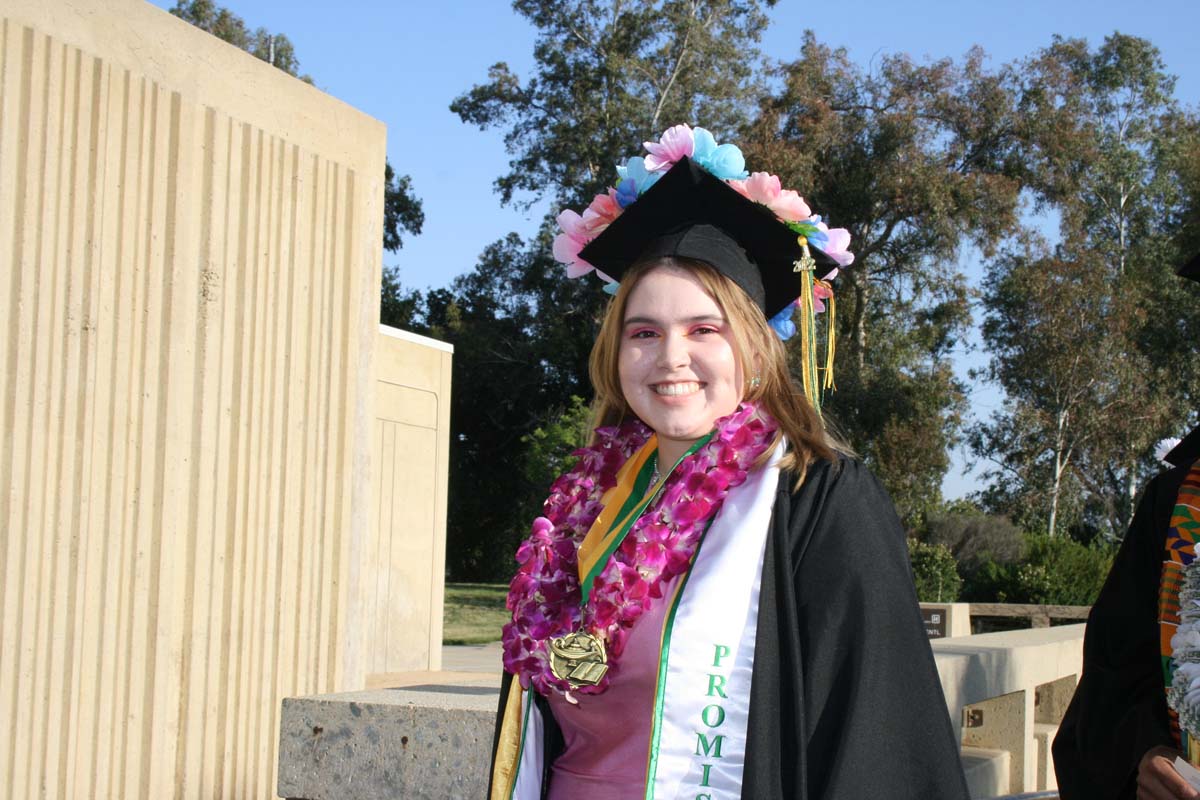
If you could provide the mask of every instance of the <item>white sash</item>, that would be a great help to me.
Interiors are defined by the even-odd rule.
[[[778,464],[785,448],[779,446],[765,468],[752,473],[746,482],[730,491],[698,549],[693,566],[667,620],[647,775],[647,800],[683,797],[710,800],[739,798],[741,794],[763,554],[779,478]]]
[[[516,800],[537,800],[541,797],[544,757],[544,727],[541,713],[533,699],[533,687],[521,692],[522,709],[524,717],[521,741],[521,752],[512,797]],[[518,682],[514,679],[511,691],[521,691]]]

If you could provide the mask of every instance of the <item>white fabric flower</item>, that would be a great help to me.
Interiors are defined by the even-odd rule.
[[[1165,464],[1170,462],[1165,461],[1165,456],[1180,443],[1180,439],[1176,437],[1170,437],[1162,440],[1156,444],[1154,452],[1156,459]]]

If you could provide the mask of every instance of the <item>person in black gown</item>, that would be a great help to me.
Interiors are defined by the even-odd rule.
[[[1165,540],[1181,485],[1200,456],[1200,427],[1195,428],[1163,459],[1173,466],[1155,477],[1147,486],[1108,577],[1089,616],[1085,638],[1083,674],[1052,747],[1061,800],[1151,799],[1200,798],[1176,772],[1171,763],[1180,752],[1170,724],[1165,696],[1158,616],[1158,599]],[[1200,255],[1181,268],[1179,275],[1200,282]]]

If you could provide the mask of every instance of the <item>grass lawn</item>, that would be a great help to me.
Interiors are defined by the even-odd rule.
[[[447,583],[445,587],[443,645],[482,644],[500,640],[502,624],[509,621],[510,615],[504,605],[508,587],[502,584]]]

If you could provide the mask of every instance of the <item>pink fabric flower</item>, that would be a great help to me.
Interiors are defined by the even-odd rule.
[[[820,222],[817,227],[828,235],[828,240],[824,247],[824,252],[829,256],[841,267],[850,266],[854,261],[854,255],[847,250],[851,238],[849,232],[843,228],[830,229],[824,222]]]
[[[780,190],[777,200],[769,206],[779,218],[785,221],[802,221],[812,216],[810,208],[796,191],[788,189]]]
[[[579,253],[592,237],[589,235],[587,221],[574,211],[569,209],[560,213],[556,220],[562,232],[555,237],[552,250],[555,260],[566,265],[568,277],[573,278],[581,277],[592,271],[594,267],[580,257]]]
[[[726,182],[745,197],[771,209],[777,217],[785,221],[802,221],[812,216],[811,210],[796,191],[782,189],[778,176],[762,172],[755,172],[747,180],[731,180]]]
[[[827,285],[817,280],[813,287],[813,303],[815,313],[822,313],[827,309],[823,301],[828,298],[832,297],[832,291]]]
[[[562,211],[556,219],[561,231],[554,239],[552,253],[555,260],[566,265],[568,278],[579,278],[593,271],[606,283],[612,283],[614,279],[597,269],[579,255],[581,250],[613,221],[622,211],[615,199],[615,194],[611,190],[608,195],[597,195],[582,216],[570,209]]]
[[[616,200],[614,189],[607,194],[597,194],[592,202],[582,215],[582,223],[589,240],[597,236],[623,212]]]
[[[659,143],[645,142],[644,146],[649,154],[645,159],[645,167],[649,172],[663,171],[669,169],[684,156],[692,156],[694,149],[694,135],[691,127],[686,124],[681,124],[672,127],[663,133]]]

